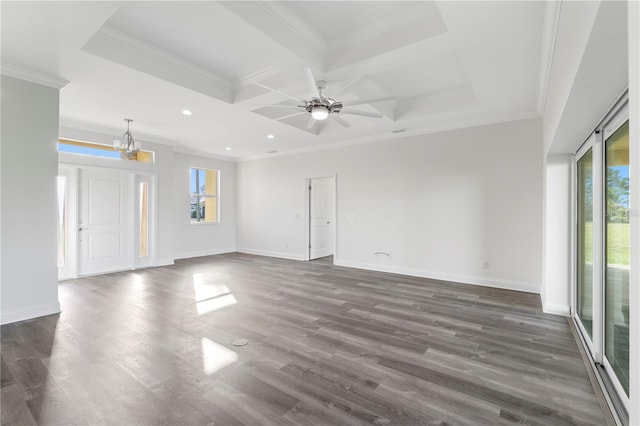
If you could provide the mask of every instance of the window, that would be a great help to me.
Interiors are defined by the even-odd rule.
[[[62,267],[66,265],[67,261],[67,243],[66,239],[67,229],[67,219],[66,215],[67,209],[66,203],[67,199],[66,189],[67,181],[67,176],[57,176],[57,199],[58,203],[57,226],[57,240],[58,244],[57,251],[57,266]]]
[[[140,182],[139,187],[139,257],[148,257],[148,250],[149,234],[148,230],[149,214],[149,193],[148,189],[149,185],[147,182]]]
[[[190,168],[190,217],[191,223],[219,223],[218,212],[218,190],[219,172],[216,170],[197,168]]]
[[[120,152],[112,146],[94,143],[62,139],[58,139],[58,152],[62,152],[106,158],[121,159]],[[150,163],[154,163],[154,151],[145,151],[139,150],[134,161]]]

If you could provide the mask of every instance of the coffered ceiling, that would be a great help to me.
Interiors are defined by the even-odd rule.
[[[490,2],[410,1],[250,1],[37,2],[2,2],[2,71],[6,74],[69,82],[61,91],[61,126],[89,130],[119,136],[124,130],[124,117],[133,118],[132,131],[137,138],[175,145],[177,149],[235,158],[265,155],[270,151],[280,152],[385,138],[397,132],[418,133],[537,116],[544,95],[555,3],[539,1]],[[323,94],[346,104],[379,97],[385,100],[356,107],[381,119],[338,112],[339,118],[314,123],[306,112],[269,105],[295,105],[314,96],[305,69],[309,68],[316,79],[327,81]],[[181,115],[183,109],[191,110],[192,116]]]

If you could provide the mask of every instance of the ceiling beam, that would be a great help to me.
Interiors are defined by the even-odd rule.
[[[215,98],[228,103],[232,103],[232,86],[230,81],[210,70],[205,69],[115,29],[105,25],[81,48],[84,51],[125,66]]]
[[[314,31],[279,1],[227,1],[219,3],[288,51],[300,62],[301,67],[306,66],[322,71],[324,70],[324,54],[326,49],[325,42],[321,36]]]

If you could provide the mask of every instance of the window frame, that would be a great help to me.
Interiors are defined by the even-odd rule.
[[[59,138],[57,144],[56,150],[60,153],[89,157],[106,159],[109,160],[121,160],[120,151],[109,145],[98,143],[75,140],[63,138]],[[131,159],[130,161],[153,164],[155,163],[155,151],[139,150],[135,159]],[[77,147],[83,150],[90,150],[90,152],[76,152],[63,149],[60,149],[61,146],[70,147]]]
[[[220,170],[196,166],[189,166],[189,205],[190,225],[215,225],[220,224],[220,199],[219,195],[220,189]],[[196,218],[191,217],[191,210],[192,204],[191,200],[195,197],[202,197],[205,199],[215,200],[216,210],[216,216],[214,221],[205,221],[206,216],[198,219],[200,209],[196,207]],[[192,178],[194,169],[197,172],[195,173],[196,179],[196,188],[201,187],[199,184],[199,175],[198,171],[204,171],[206,176],[207,172],[215,172],[215,193],[203,192],[191,192],[191,188],[193,183]]]
[[[606,141],[629,120],[629,109],[628,94],[626,90],[600,121],[586,140],[577,150],[574,156],[573,185],[573,225],[576,232],[572,238],[572,248],[573,268],[579,266],[577,260],[577,230],[578,224],[576,211],[577,203],[577,162],[589,149],[593,150],[592,164],[593,168],[593,259],[593,322],[592,337],[590,338],[576,313],[578,304],[577,297],[577,269],[574,269],[572,288],[573,293],[571,310],[574,323],[579,330],[578,334],[592,365],[599,365],[601,369],[595,369],[598,382],[603,391],[614,416],[619,419],[628,417],[630,399],[605,353],[605,328],[606,302],[605,298],[607,258],[606,245],[606,196],[607,187],[606,164]]]

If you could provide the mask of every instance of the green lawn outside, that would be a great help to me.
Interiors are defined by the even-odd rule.
[[[608,264],[625,265],[629,265],[629,223],[609,223],[607,226],[607,234],[609,243],[607,247],[607,258]],[[592,263],[592,223],[588,222],[585,225],[586,262]]]

